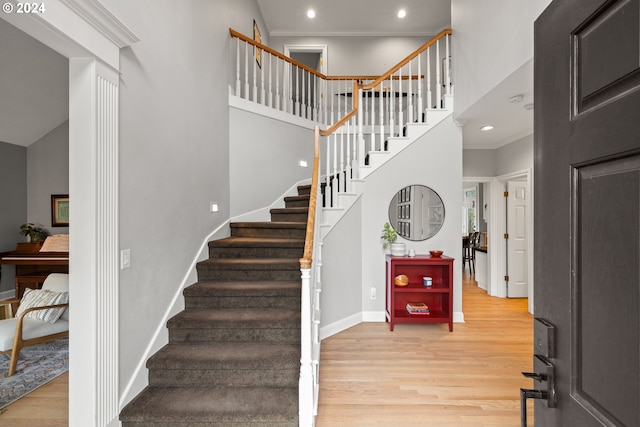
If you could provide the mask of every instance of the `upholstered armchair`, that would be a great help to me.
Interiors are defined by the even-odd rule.
[[[69,330],[68,299],[69,283],[68,274],[53,273],[45,279],[41,290],[27,289],[21,300],[12,299],[0,301],[0,305],[19,304],[14,317],[0,320],[0,353],[11,353],[11,358],[7,375],[11,377],[15,373],[20,352],[23,347],[66,336]]]

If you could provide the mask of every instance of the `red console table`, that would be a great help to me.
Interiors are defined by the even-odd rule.
[[[453,258],[445,256],[439,257],[433,257],[429,255],[410,257],[402,257],[386,255],[386,320],[390,325],[390,330],[393,331],[395,323],[448,323],[450,331],[453,331]],[[425,303],[429,309],[429,314],[419,313],[412,314],[407,311],[407,303]],[[408,286],[395,286],[394,281],[395,277],[402,274],[406,275],[409,280]],[[432,286],[428,287],[423,285],[423,277],[432,277]]]

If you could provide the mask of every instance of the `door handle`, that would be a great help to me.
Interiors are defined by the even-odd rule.
[[[527,427],[527,414],[526,399],[542,399],[549,408],[555,408],[557,404],[556,395],[554,365],[547,359],[543,356],[537,355],[534,358],[534,372],[522,372],[523,376],[534,380],[534,389],[520,389],[521,417],[521,427]]]

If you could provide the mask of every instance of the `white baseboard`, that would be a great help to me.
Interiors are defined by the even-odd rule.
[[[454,312],[453,315],[453,322],[456,323],[465,323],[464,317],[464,313],[462,312]]]

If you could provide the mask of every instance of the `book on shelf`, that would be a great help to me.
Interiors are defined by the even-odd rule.
[[[429,313],[429,309],[427,305],[423,303],[415,302],[417,303],[415,303],[410,302],[406,304],[406,310],[411,314],[425,314]]]

